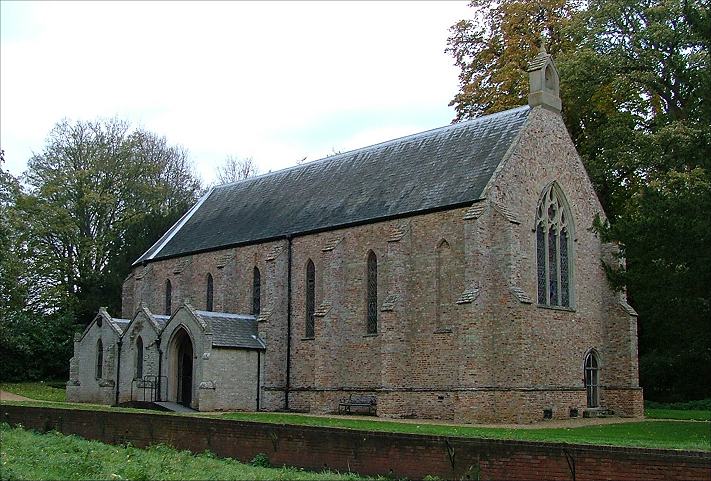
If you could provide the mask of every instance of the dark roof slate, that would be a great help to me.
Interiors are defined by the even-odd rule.
[[[276,238],[289,234],[300,234],[466,204],[479,200],[485,187],[527,119],[529,107],[525,106],[336,155],[317,161],[214,188],[135,263]]]
[[[212,333],[212,345],[216,347],[232,347],[263,350],[265,346],[264,342],[258,337],[257,326],[257,322],[254,316],[218,312],[202,311],[194,311],[210,326]]]

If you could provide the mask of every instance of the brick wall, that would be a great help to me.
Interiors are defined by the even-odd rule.
[[[429,474],[445,479],[526,480],[536,479],[559,480],[623,480],[627,481],[680,480],[711,480],[711,453],[652,449],[610,447],[441,437],[242,422],[168,415],[70,410],[3,405],[1,410],[3,422],[41,431],[53,430],[111,443],[131,443],[139,448],[160,442],[198,453],[207,449],[220,456],[249,461],[258,453],[265,453],[274,465],[289,465],[315,470],[351,471],[368,475],[389,475],[419,480]]]
[[[354,391],[378,395],[378,415],[397,417],[414,416],[472,422],[529,422],[543,419],[543,409],[552,409],[554,418],[567,417],[570,408],[584,409],[583,359],[591,348],[600,354],[601,402],[621,415],[642,416],[642,398],[638,384],[636,319],[620,305],[620,296],[609,288],[600,259],[613,259],[611,246],[605,246],[590,228],[596,215],[605,215],[560,116],[540,107],[532,111],[520,137],[487,188],[484,199],[472,206],[384,221],[292,238],[292,285],[290,409],[315,412],[336,411],[339,399]],[[163,312],[166,279],[171,279],[173,312],[186,299],[198,309],[204,308],[207,274],[214,276],[215,311],[251,313],[252,271],[256,265],[262,274],[262,311],[258,329],[267,346],[264,355],[262,405],[264,410],[283,410],[286,380],[288,240],[281,240],[162,260],[136,267],[124,286],[124,315],[129,318],[143,301],[155,312]],[[538,201],[543,191],[555,180],[571,206],[573,308],[552,308],[536,305],[536,251],[534,227]],[[366,259],[371,249],[378,259],[378,335],[366,332]],[[305,271],[309,258],[315,264],[315,336],[305,338]]]

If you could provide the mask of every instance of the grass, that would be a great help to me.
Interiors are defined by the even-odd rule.
[[[711,411],[711,399],[700,399],[702,400],[697,400],[678,402],[666,403],[650,401],[645,401],[645,408],[656,409],[685,410],[698,410]]]
[[[368,420],[357,418],[349,419],[273,413],[225,413],[221,418],[249,421],[342,428],[372,431],[480,438],[604,445],[711,451],[711,422],[670,421],[646,421],[576,427],[572,428],[542,428],[538,429],[481,427],[461,425],[457,426]]]
[[[67,436],[55,432],[40,434],[0,424],[0,461],[2,465],[1,476],[3,480],[20,479],[26,480],[41,479],[103,480],[200,480],[209,479],[232,480],[352,480],[363,479],[352,473],[340,474],[326,471],[319,473],[293,468],[273,468],[256,466],[267,463],[266,457],[255,457],[254,465],[244,464],[232,459],[216,458],[212,453],[193,454],[187,451],[179,451],[164,445],[158,445],[143,449],[127,446],[113,446],[95,441],[90,441],[74,436]]]
[[[566,428],[517,429],[460,425],[455,426],[421,423],[409,423],[358,418],[341,418],[279,413],[257,413],[193,414],[199,416],[207,416],[244,421],[303,425],[387,432],[448,436],[590,444],[711,451],[711,411],[704,410],[648,408],[645,413],[650,420],[635,422]],[[50,403],[42,401],[14,401],[7,404],[89,410],[107,410],[129,412],[144,412],[159,415],[177,415],[172,413],[124,408],[112,408],[100,405],[59,402],[58,390],[39,383],[19,383],[15,384],[0,384],[0,389],[31,397],[51,398],[56,402]]]
[[[711,421],[711,410],[686,410],[670,409],[648,408],[645,411],[645,416],[650,419],[664,419],[683,420],[706,421]]]
[[[47,401],[60,402],[66,401],[66,391],[64,387],[60,388],[56,387],[60,383],[48,383],[40,381],[40,382],[3,383],[0,383],[0,390],[26,397],[31,399]]]

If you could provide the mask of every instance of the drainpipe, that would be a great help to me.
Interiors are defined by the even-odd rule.
[[[257,384],[256,405],[256,411],[260,411],[260,371],[261,351],[257,349]]]
[[[121,355],[122,343],[122,339],[120,337],[117,342],[118,351],[117,358],[116,382],[115,397],[115,405],[118,406],[119,404],[120,379]]]
[[[291,280],[292,266],[292,237],[290,233],[286,238],[288,242],[288,255],[287,278],[287,357],[286,376],[285,399],[285,410],[289,411],[290,372],[291,368],[291,338],[292,304],[292,284]]]
[[[155,401],[162,401],[161,396],[161,386],[162,364],[162,350],[160,349],[160,345],[161,341],[159,336],[155,341],[159,356],[158,363],[158,373],[156,385],[157,389],[156,397]]]

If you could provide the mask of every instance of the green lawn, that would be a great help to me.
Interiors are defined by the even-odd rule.
[[[711,410],[689,410],[665,409],[647,408],[649,409],[645,409],[645,416],[650,419],[663,419],[684,420],[707,421],[711,421]]]
[[[711,412],[704,410],[680,410],[656,408],[645,410],[650,420],[571,428],[548,428],[534,429],[523,427],[517,429],[480,427],[464,425],[452,426],[422,423],[410,423],[358,418],[342,418],[276,413],[228,413],[216,415],[196,414],[186,414],[200,416],[215,416],[221,418],[247,421],[332,427],[373,431],[452,436],[591,444],[711,451]],[[64,391],[36,383],[0,384],[0,389],[31,397],[63,401]],[[75,404],[63,402],[48,403],[43,401],[7,402],[14,404],[92,410],[117,410],[127,412],[138,412],[139,410],[88,404]],[[157,415],[176,415],[176,414],[142,410]]]
[[[50,383],[53,385],[43,382],[23,382],[21,383],[0,383],[0,390],[27,397],[31,399],[48,401],[61,402],[66,401],[66,391],[64,387],[54,387],[59,383]]]
[[[0,424],[0,461],[2,465],[1,476],[2,480],[19,479],[27,480],[42,479],[102,480],[200,480],[209,479],[232,480],[349,480],[364,479],[350,473],[342,474],[330,472],[317,473],[294,468],[270,468],[244,464],[231,459],[219,459],[210,453],[192,454],[187,451],[178,451],[162,444],[145,449],[140,449],[129,446],[113,446],[72,436],[66,436],[58,433],[38,434],[18,428],[11,428],[6,424]],[[260,464],[256,459],[253,464],[264,465],[265,457]]]
[[[273,413],[225,413],[221,418],[249,421],[347,428],[374,431],[482,438],[557,442],[589,444],[711,451],[711,422],[670,421],[644,421],[569,428],[495,428],[460,425],[456,426],[369,420],[359,418],[349,419]]]

